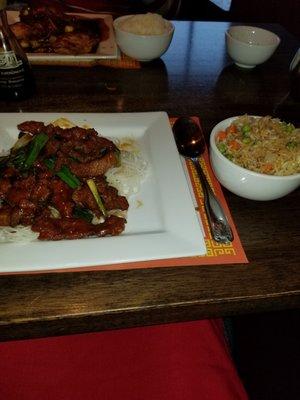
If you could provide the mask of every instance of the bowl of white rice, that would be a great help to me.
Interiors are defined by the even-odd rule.
[[[117,44],[122,52],[128,56],[139,61],[146,62],[156,59],[163,55],[169,47],[173,37],[174,31],[174,25],[169,21],[163,18],[161,15],[153,13],[148,13],[144,14],[139,14],[122,16],[114,20],[114,30]]]

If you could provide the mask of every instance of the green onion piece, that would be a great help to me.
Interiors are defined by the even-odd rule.
[[[49,138],[46,134],[42,133],[40,133],[34,137],[31,142],[31,148],[23,166],[27,169],[31,167],[32,165],[36,160],[40,152],[47,142]]]
[[[44,163],[52,172],[54,170],[55,164],[55,159],[53,158],[48,158],[50,159],[46,159],[45,158]]]
[[[24,164],[27,157],[28,147],[29,146],[25,146],[23,147],[18,149],[14,152],[12,153],[11,151],[10,155],[6,156],[0,158],[0,170],[1,170],[8,166],[11,166],[19,170],[25,169],[24,168]]]
[[[10,153],[10,155],[2,158],[0,162],[0,168],[7,167],[5,166],[13,167],[19,169],[23,169],[27,154],[26,148],[22,148],[13,153]]]
[[[73,216],[76,218],[82,219],[89,223],[91,223],[93,219],[93,215],[91,211],[85,208],[79,207],[75,207],[73,212]]]
[[[13,146],[11,150],[12,154],[21,148],[27,146],[33,139],[35,137],[28,133],[25,133],[21,136],[20,136]]]
[[[93,179],[88,179],[86,182],[92,193],[99,208],[103,215],[106,216],[107,214],[106,210],[102,201],[95,183]]]
[[[49,205],[48,208],[51,214],[51,216],[53,219],[57,219],[61,218],[61,216],[59,210],[58,210],[54,207]]]
[[[67,166],[62,166],[61,169],[55,174],[58,176],[69,186],[73,189],[75,189],[79,187],[80,186],[80,182],[78,178],[71,172]]]
[[[54,173],[70,187],[73,189],[75,189],[79,187],[81,183],[80,182],[78,178],[73,174],[67,166],[62,166],[60,170]],[[52,171],[54,170],[55,165],[55,161],[54,157],[49,159],[45,159],[44,162],[47,167]]]
[[[69,156],[69,159],[72,161],[79,162],[81,161],[77,158],[72,156]]]
[[[22,148],[20,149],[14,153],[12,157],[11,156],[8,164],[10,165],[12,165],[16,168],[22,170],[24,167],[25,162],[27,155],[26,149]]]

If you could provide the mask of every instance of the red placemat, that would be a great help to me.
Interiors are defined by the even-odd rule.
[[[217,243],[212,237],[210,232],[207,218],[204,207],[204,202],[202,188],[199,179],[191,161],[182,159],[183,167],[186,171],[187,178],[194,198],[196,211],[198,211],[199,217],[202,222],[207,253],[204,255],[176,258],[149,260],[135,262],[119,263],[109,265],[89,266],[38,271],[31,271],[7,273],[0,273],[0,275],[21,274],[28,274],[60,272],[92,271],[99,270],[143,269],[141,268],[169,267],[190,266],[226,264],[249,263],[245,253],[225,198],[220,185],[215,176],[210,166],[208,149],[206,148],[204,155],[200,158],[200,162],[207,179],[218,198],[226,213],[228,219],[233,231],[234,239],[232,243],[224,244]],[[176,118],[170,118],[171,126],[175,122]],[[194,116],[194,120],[199,124],[199,119]]]

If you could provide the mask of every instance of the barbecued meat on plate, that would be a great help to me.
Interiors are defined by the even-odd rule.
[[[42,6],[40,7],[24,7],[20,12],[20,21],[15,23],[10,26],[20,44],[27,53],[55,53],[69,55],[89,54],[96,51],[101,38],[103,27],[101,19],[93,19],[70,15],[63,13],[59,8]]]

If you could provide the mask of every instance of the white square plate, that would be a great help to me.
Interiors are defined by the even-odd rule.
[[[116,59],[119,57],[119,53],[115,38],[113,27],[113,17],[109,14],[98,14],[66,13],[70,15],[92,19],[102,19],[106,26],[108,30],[108,35],[106,39],[100,41],[96,52],[88,54],[74,55],[67,55],[51,53],[27,53],[27,56],[30,61],[36,64],[38,61],[42,61],[47,62],[47,64],[55,64],[55,62],[70,61],[78,62],[81,61],[88,61],[106,59]],[[7,11],[8,24],[12,24],[19,21],[19,11]]]
[[[0,243],[0,272],[32,271],[133,262],[147,260],[163,259],[201,255],[207,253],[201,228],[176,146],[167,114],[162,112],[142,113],[82,114],[74,113],[53,114],[39,113],[0,113],[0,150],[8,150],[16,140],[18,133],[17,124],[27,120],[34,120],[49,123],[61,117],[67,118],[78,125],[87,124],[104,136],[111,138],[131,137],[135,139],[149,164],[150,171],[138,194],[129,198],[130,206],[125,230],[120,236],[56,241],[36,241],[24,244],[16,243]]]

